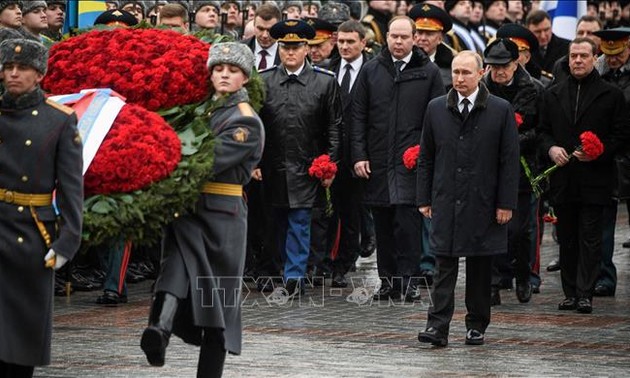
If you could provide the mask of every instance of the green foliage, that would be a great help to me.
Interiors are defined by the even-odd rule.
[[[84,247],[102,244],[121,237],[136,244],[147,245],[155,244],[160,240],[162,228],[177,217],[192,210],[199,196],[200,188],[210,177],[213,164],[214,139],[209,130],[207,114],[218,106],[218,102],[210,99],[202,103],[180,106],[159,112],[162,116],[176,131],[182,143],[182,160],[168,178],[135,192],[92,196],[84,201],[83,237]],[[250,97],[250,102],[256,110],[260,109],[264,100],[263,83],[259,76],[253,74],[247,86]]]

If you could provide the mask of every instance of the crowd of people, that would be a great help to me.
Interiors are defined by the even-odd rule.
[[[541,289],[539,249],[546,212],[559,245],[559,256],[546,269],[560,271],[564,296],[557,310],[591,314],[594,296],[615,296],[617,276],[613,260],[615,226],[618,204],[630,196],[630,156],[630,1],[588,1],[588,12],[578,20],[573,41],[553,34],[551,16],[534,1],[477,0],[441,1],[106,1],[107,10],[94,21],[97,28],[159,27],[173,29],[213,44],[208,62],[213,96],[227,98],[207,121],[217,140],[212,180],[203,187],[196,213],[176,220],[164,229],[162,247],[132,247],[122,238],[73,258],[79,246],[76,204],[82,196],[71,155],[81,143],[71,110],[44,100],[39,84],[46,72],[47,48],[62,40],[67,1],[0,1],[0,59],[4,78],[0,120],[18,114],[7,125],[35,122],[27,117],[58,119],[56,136],[53,174],[31,186],[24,163],[26,150],[1,149],[0,204],[6,214],[20,213],[0,222],[5,245],[36,252],[56,271],[54,294],[70,294],[64,282],[70,281],[74,290],[103,290],[96,303],[115,306],[127,302],[126,283],[157,278],[150,318],[141,343],[151,365],[162,365],[171,332],[201,347],[199,376],[220,376],[226,352],[240,354],[241,335],[240,308],[236,297],[210,311],[202,304],[218,288],[237,294],[241,282],[216,279],[220,277],[252,277],[261,293],[279,289],[288,297],[302,296],[310,285],[349,286],[346,277],[360,257],[375,255],[380,283],[374,301],[420,301],[422,288],[430,288],[433,296],[426,329],[418,334],[419,342],[447,346],[460,256],[466,258],[466,344],[483,345],[492,307],[501,305],[501,290],[513,289],[519,302],[528,303]],[[38,340],[0,326],[0,352],[1,376],[30,376],[34,365],[49,364],[50,300],[37,317],[25,320],[46,325]],[[249,105],[245,86],[256,70],[264,81],[266,97],[258,115]],[[0,247],[0,282],[19,280],[4,261],[24,268],[5,247]],[[604,146],[597,155],[588,154],[581,138],[588,131]],[[0,289],[0,316],[8,320],[15,297]],[[55,187],[62,221],[55,231],[50,194]],[[27,297],[51,298],[53,288],[27,285],[39,293]],[[334,162],[333,173],[319,177],[312,172]],[[213,276],[196,291],[192,278]],[[36,135],[20,135],[27,147],[36,142]],[[29,352],[34,339],[43,350],[40,356]],[[0,143],[16,137],[0,130]],[[41,282],[53,274],[42,265]],[[26,229],[14,229],[15,221]]]

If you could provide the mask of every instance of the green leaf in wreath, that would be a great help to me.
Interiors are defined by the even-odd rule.
[[[110,201],[107,200],[110,198],[105,198],[95,203],[90,209],[92,211],[99,214],[106,214],[110,213],[114,210],[114,206],[112,206]]]

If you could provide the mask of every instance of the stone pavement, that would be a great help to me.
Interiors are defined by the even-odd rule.
[[[519,304],[512,291],[501,291],[503,304],[493,308],[492,322],[486,333],[486,346],[465,346],[464,338],[463,272],[459,278],[456,293],[456,309],[447,349],[438,349],[417,342],[417,332],[424,328],[430,296],[426,293],[424,302],[411,305],[399,303],[382,304],[362,295],[373,290],[376,282],[376,258],[359,259],[357,272],[352,274],[354,286],[343,290],[329,288],[309,288],[302,302],[282,303],[253,290],[244,296],[244,343],[242,356],[228,356],[224,376],[292,377],[469,376],[629,376],[630,370],[630,250],[621,248],[621,243],[630,236],[625,205],[619,208],[614,258],[618,271],[618,286],[615,298],[594,298],[594,312],[589,315],[557,311],[557,305],[563,297],[560,287],[560,274],[545,272],[544,267],[557,253],[557,247],[547,232],[543,241],[541,293],[535,295],[529,304]],[[198,348],[184,344],[174,336],[167,351],[167,364],[161,368],[149,367],[138,343],[148,315],[150,282],[130,286],[130,303],[117,307],[100,307],[93,304],[98,293],[75,293],[69,298],[56,298],[54,319],[52,365],[34,370],[36,377],[195,377]]]

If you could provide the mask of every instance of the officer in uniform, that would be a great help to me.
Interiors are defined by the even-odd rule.
[[[334,36],[337,30],[336,26],[324,20],[316,18],[310,18],[305,20],[315,31],[315,37],[308,42],[310,52],[309,54],[314,65],[327,70],[333,57],[338,56],[338,52],[336,46],[336,39]]]
[[[532,53],[538,51],[539,47],[538,41],[533,33],[525,27],[521,25],[513,23],[506,23],[497,30],[496,38],[508,38],[517,45],[519,52],[518,62],[523,66],[532,77],[538,80],[544,79],[546,81],[541,83],[546,86],[551,82],[547,76],[542,76],[540,68],[531,61]]]
[[[82,142],[76,127],[77,118],[71,109],[46,99],[39,85],[47,70],[48,52],[41,43],[25,39],[8,39],[0,44],[0,58],[6,91],[0,99],[0,214],[0,320],[0,377],[32,377],[34,366],[49,365],[52,325],[53,293],[53,268],[58,269],[74,256],[80,245],[83,197],[82,158]],[[53,190],[56,194],[57,215],[52,204]]]
[[[280,252],[284,259],[284,278],[288,294],[298,294],[304,288],[299,286],[305,276],[309,254],[311,216],[313,207],[324,207],[324,189],[332,184],[332,180],[318,180],[309,176],[308,170],[314,158],[328,153],[332,161],[339,161],[338,147],[342,118],[342,110],[339,89],[334,73],[311,66],[306,60],[308,40],[313,39],[316,32],[306,22],[299,20],[285,20],[274,25],[270,30],[271,36],[279,42],[281,65],[260,72],[265,84],[267,96],[260,114],[268,136],[262,163],[262,177],[266,192],[270,194],[278,231],[278,241]]]
[[[48,6],[46,10],[48,29],[41,33],[47,43],[52,44],[55,42],[61,41],[63,37],[63,27],[65,22],[67,5],[67,0],[50,0],[46,2]]]
[[[415,5],[409,12],[409,17],[416,23],[416,32],[414,36],[415,45],[423,49],[431,61],[435,63],[440,69],[442,79],[447,90],[450,89],[452,81],[451,68],[451,62],[457,51],[443,42],[444,34],[448,33],[452,27],[452,21],[448,14],[442,9],[433,5],[427,3]]]
[[[197,373],[199,377],[221,376],[226,353],[240,354],[242,334],[241,313],[241,286],[246,254],[247,205],[243,196],[243,185],[247,184],[262,155],[264,132],[262,122],[248,103],[248,93],[242,86],[248,81],[254,65],[254,55],[246,45],[238,43],[221,43],[211,46],[208,63],[214,90],[214,100],[222,104],[208,115],[209,130],[216,138],[213,171],[208,173],[213,179],[203,185],[200,196],[193,212],[179,217],[166,227],[162,247],[163,260],[160,275],[155,284],[155,294],[147,327],[142,335],[141,346],[150,364],[158,367],[164,364],[165,350],[172,332],[188,343],[201,346]]]

